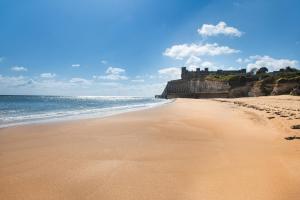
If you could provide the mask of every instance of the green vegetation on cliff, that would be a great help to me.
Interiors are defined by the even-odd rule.
[[[249,73],[242,75],[219,75],[215,74],[213,75],[209,75],[204,79],[206,80],[222,82],[227,82],[231,87],[231,95],[235,97],[238,96],[246,96],[247,90],[248,90],[250,96],[274,95],[285,94],[289,94],[293,90],[300,87],[300,71],[296,69],[290,68],[281,69],[280,71],[272,72],[268,72],[267,68],[261,68],[255,73]]]
[[[205,80],[214,81],[229,82],[229,84],[233,86],[236,85],[238,86],[247,82],[257,81],[259,80],[264,82],[265,83],[275,83],[280,82],[278,83],[288,82],[292,82],[294,81],[299,82],[300,80],[300,71],[298,70],[296,71],[291,71],[285,72],[287,71],[282,71],[271,73],[248,74],[246,75],[209,75],[205,77]]]
[[[222,81],[226,82],[232,79],[235,79],[240,76],[236,75],[209,75],[205,77],[205,80],[214,81]]]

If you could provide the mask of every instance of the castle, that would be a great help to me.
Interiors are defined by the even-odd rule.
[[[181,79],[183,80],[200,79],[204,79],[206,76],[211,75],[245,75],[246,73],[246,69],[236,70],[225,70],[209,71],[208,68],[203,69],[205,70],[200,70],[200,68],[196,68],[196,71],[189,71],[185,68],[187,67],[182,67],[181,70]]]
[[[272,95],[289,94],[298,95],[300,86],[300,70],[290,67],[267,73],[268,69],[264,67],[260,68],[255,74],[251,73],[246,73],[246,69],[234,70],[224,70],[210,71],[206,67],[203,71],[198,68],[194,71],[188,71],[186,67],[181,67],[181,79],[173,80],[168,82],[162,94],[155,96],[159,98],[229,98],[253,96]]]
[[[229,89],[230,91],[230,86],[228,82],[206,80],[207,75],[246,75],[246,69],[236,70],[225,70],[209,71],[207,67],[203,70],[199,70],[201,69],[197,67],[196,71],[188,71],[186,67],[181,67],[181,79],[169,81],[166,87],[161,95],[157,95],[157,97],[162,98],[201,98],[224,97],[228,97]]]

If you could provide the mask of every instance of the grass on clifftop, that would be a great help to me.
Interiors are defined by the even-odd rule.
[[[249,75],[249,74],[245,76],[246,75],[239,76],[241,75],[219,75],[215,74],[209,75],[205,78],[205,80],[214,81],[220,81],[227,82],[234,81],[238,81],[246,77],[247,77],[247,79],[251,78],[252,81],[256,80],[260,80],[267,79],[272,80],[274,83],[276,80],[283,79],[294,79],[300,77],[300,72],[298,71],[296,72],[282,72],[274,74],[272,73],[259,74],[253,75]]]

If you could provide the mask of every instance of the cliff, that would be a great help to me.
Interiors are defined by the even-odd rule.
[[[228,82],[216,81],[204,80],[200,80],[194,79],[196,80],[177,80],[169,81],[161,96],[163,98],[178,98],[176,97],[185,98],[203,98],[224,97],[228,97],[230,86]]]
[[[293,89],[298,88],[300,85],[300,76],[296,77],[290,78],[281,78],[277,80],[275,85],[274,86],[273,90],[271,94],[274,95],[286,94],[290,94],[291,93]]]
[[[166,86],[162,94],[157,97],[164,98],[232,98],[241,97],[258,96],[277,95],[288,94],[299,95],[300,85],[300,71],[290,72],[282,72],[276,72],[253,75],[249,74],[239,74],[231,75],[233,74],[219,75],[214,74],[188,79],[182,79],[169,81]]]

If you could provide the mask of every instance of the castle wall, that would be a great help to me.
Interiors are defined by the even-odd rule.
[[[181,79],[183,80],[200,79],[205,79],[206,76],[211,75],[239,75],[246,74],[246,69],[236,70],[225,70],[209,71],[208,68],[203,69],[205,70],[200,70],[200,68],[197,68],[196,71],[189,71],[185,68],[187,67],[182,67],[181,72]]]

